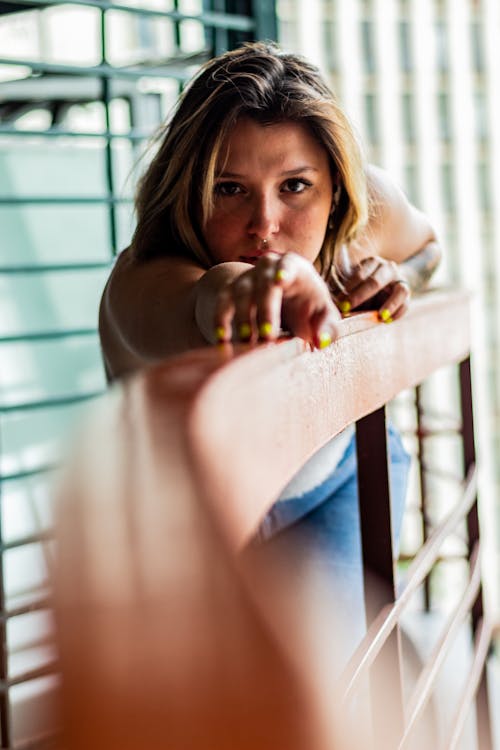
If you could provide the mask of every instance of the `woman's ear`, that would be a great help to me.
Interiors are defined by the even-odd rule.
[[[341,182],[338,176],[334,182],[334,188],[331,207],[331,215],[335,212],[338,206],[340,199],[342,188]]]

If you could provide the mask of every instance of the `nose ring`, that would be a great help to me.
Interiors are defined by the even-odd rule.
[[[262,239],[261,244],[263,249],[267,249],[269,243],[267,238],[263,238],[265,239]]]

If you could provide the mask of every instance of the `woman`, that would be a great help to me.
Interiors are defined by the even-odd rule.
[[[118,377],[162,357],[214,342],[276,340],[282,328],[322,349],[335,341],[340,314],[371,304],[385,325],[398,318],[407,310],[410,294],[423,288],[440,260],[440,253],[432,226],[380,169],[365,166],[349,123],[317,69],[299,57],[283,53],[274,45],[258,43],[242,47],[209,62],[185,91],[172,118],[159,135],[159,148],[140,184],[137,196],[137,226],[131,246],[120,255],[104,292],[100,313],[100,332],[108,376]],[[337,570],[350,571],[359,583],[360,557],[355,458],[352,427],[330,442],[287,489],[263,521],[260,538],[292,536],[298,548],[307,550]],[[408,461],[395,432],[391,433],[393,498],[397,532],[403,508]]]

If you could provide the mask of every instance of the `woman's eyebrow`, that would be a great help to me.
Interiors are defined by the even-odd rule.
[[[319,170],[313,166],[307,165],[301,165],[289,170],[284,171],[278,174],[280,177],[289,176],[308,171],[318,172]],[[238,179],[244,178],[246,176],[244,174],[226,171],[220,173],[216,173],[216,178],[219,179],[223,178]]]
[[[313,166],[307,165],[303,165],[294,168],[290,170],[283,171],[279,176],[288,176],[303,172],[308,171],[318,172],[319,170]]]
[[[224,178],[238,178],[240,179],[246,176],[244,174],[225,171],[223,172],[216,172],[216,177],[217,179]]]

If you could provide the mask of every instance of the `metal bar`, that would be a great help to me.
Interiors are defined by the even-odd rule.
[[[441,411],[431,406],[427,406],[425,412],[424,417],[428,420],[435,420],[442,424],[452,425],[458,430],[461,426],[461,420],[457,418],[457,416],[450,413],[446,411]]]
[[[367,633],[359,645],[344,672],[341,680],[345,686],[344,699],[348,699],[365,672],[373,663],[384,644],[387,637],[395,626],[403,610],[434,564],[439,554],[443,542],[465,516],[474,502],[476,494],[477,478],[476,468],[471,466],[462,498],[456,506],[431,534],[425,546],[420,549],[408,571],[406,585],[393,605],[386,605],[381,611],[370,627]]]
[[[392,542],[390,486],[385,411],[384,406],[356,422],[358,494],[361,532],[367,625],[369,627],[383,606],[394,603],[396,596]],[[398,623],[387,635],[381,657],[382,664],[376,664],[370,675],[370,684],[372,715],[374,734],[381,746],[388,750],[396,747],[404,727],[404,717],[402,683],[401,648]],[[387,721],[388,700],[390,701],[391,721]]]
[[[435,564],[445,562],[453,562],[464,561],[465,557],[463,554],[455,553],[451,553],[446,555],[440,555],[435,559]],[[405,562],[412,563],[416,558],[416,554],[405,554],[398,557],[398,562]],[[462,541],[460,537],[457,538]]]
[[[413,732],[432,694],[432,690],[441,666],[456,635],[457,629],[463,622],[470,611],[481,585],[481,569],[479,559],[479,541],[474,550],[471,560],[471,571],[470,580],[457,606],[448,619],[442,630],[442,635],[434,647],[425,667],[419,677],[411,698],[405,709],[406,715],[406,724],[405,731],[399,746],[399,750],[407,748]]]
[[[469,356],[460,363],[460,398],[463,428],[463,448],[464,474],[468,471],[469,466],[475,462],[474,422],[472,400],[471,365]],[[482,669],[479,686],[476,696],[477,724],[477,733],[480,750],[491,750],[493,745],[491,715],[488,695],[487,676],[487,671]],[[467,517],[467,524],[469,557],[480,535],[477,496],[476,501],[471,508]],[[472,628],[473,636],[475,638],[479,622],[483,621],[484,613],[482,590],[480,589],[472,610]]]
[[[89,132],[72,130],[72,131],[62,129],[59,127],[50,127],[45,130],[35,130],[21,129],[5,125],[0,125],[0,136],[11,136],[23,139],[27,137],[58,138],[68,137],[73,138],[105,139],[116,140],[143,141],[150,139],[154,135],[154,130],[144,132],[133,129],[125,133],[121,133],[110,131]]]
[[[277,40],[278,36],[278,31],[276,9],[276,4],[267,0],[253,0],[253,10],[256,19],[255,40]]]
[[[213,29],[212,35],[211,46],[212,46],[214,55],[219,55],[228,49],[228,32],[227,27],[219,27]],[[216,11],[217,12],[224,12],[226,3],[226,0],[211,0]],[[206,1],[204,3],[206,6]]]
[[[163,78],[167,76],[182,81],[189,79],[193,73],[186,68],[187,65],[200,65],[208,59],[208,52],[188,56],[183,59],[176,59],[173,63],[170,59],[153,67],[117,67],[109,65],[83,66],[42,62],[34,60],[0,58],[0,65],[27,67],[34,73],[45,73],[92,76],[97,78],[106,76],[115,78],[136,79],[147,77],[158,77]]]
[[[56,470],[60,468],[60,466],[56,464],[48,464],[34,468],[0,475],[0,482],[17,481],[36,476],[40,474],[48,473]]]
[[[9,609],[5,613],[0,613],[0,617],[5,621],[34,612],[47,609],[51,609],[53,604],[52,599],[45,597],[45,598],[37,600],[28,604]]]
[[[446,470],[443,470],[438,467],[434,466],[426,461],[423,462],[423,467],[427,474],[432,474],[433,476],[459,484],[463,481],[463,473],[461,474]]]
[[[4,680],[0,680],[0,701],[7,694],[9,689],[13,686],[37,679],[58,672],[59,667],[59,663],[56,659],[43,666],[30,670],[29,670],[14,677]],[[5,745],[2,747],[9,747],[12,745]]]
[[[87,205],[111,203],[118,203],[125,204],[133,202],[133,198],[129,198],[116,196],[111,197],[105,196],[33,196],[28,195],[24,196],[0,196],[0,205],[11,205],[26,204],[45,205],[56,204],[65,205],[80,204]]]
[[[85,329],[71,329],[59,331],[42,331],[30,333],[29,332],[4,336],[0,336],[0,344],[24,343],[30,341],[34,342],[39,341],[55,340],[63,338],[79,337],[98,334],[97,328],[87,328]]]
[[[15,412],[41,409],[67,406],[86,401],[102,395],[103,391],[97,391],[91,393],[55,398],[32,402],[25,402],[11,405],[5,404],[0,404],[0,413],[6,414]]]
[[[26,266],[6,266],[0,267],[0,274],[24,274],[47,273],[60,272],[83,271],[108,269],[112,266],[112,261],[102,261],[100,262],[66,264],[53,264]]]
[[[233,30],[252,31],[256,28],[256,23],[253,17],[236,14],[227,14],[223,12],[214,12],[206,11],[200,14],[189,14],[177,11],[158,10],[136,6],[109,2],[105,0],[71,0],[71,5],[84,6],[104,10],[115,10],[146,16],[166,18],[176,21],[191,20],[200,21],[203,25],[215,28],[221,27]],[[16,5],[39,6],[43,8],[68,5],[69,0],[12,0]]]
[[[180,23],[177,19],[174,24],[174,38],[175,44],[177,49],[180,49],[181,45]],[[174,11],[178,13],[179,4],[178,0],[174,0]]]
[[[472,390],[471,381],[470,358],[466,358],[460,365],[460,392],[461,408],[463,420],[462,439],[464,470],[465,475],[470,467],[476,460],[475,452],[474,433],[474,427],[472,405]],[[471,551],[479,537],[479,522],[476,502],[469,512],[467,521],[469,540],[469,551]],[[476,623],[483,617],[482,602],[481,597],[475,607],[473,613],[473,628],[475,629]]]
[[[365,571],[375,575],[385,584],[382,605],[395,600],[394,562],[393,558],[390,501],[390,493],[385,416],[385,408],[383,407],[356,422],[356,435],[358,470],[358,485],[361,531],[363,543],[363,563]],[[371,603],[367,602],[368,625],[379,610],[374,611]],[[365,579],[365,586],[371,583],[373,578]]]
[[[443,743],[442,750],[454,750],[458,745],[471,704],[475,695],[477,705],[477,693],[484,681],[485,666],[491,641],[492,628],[490,620],[481,619],[477,624],[475,639],[474,657],[472,665],[469,671],[466,685],[451,725],[452,729],[450,737]],[[487,750],[494,747],[491,743],[491,724],[481,724],[485,717],[478,714],[476,718],[478,734],[478,750]]]
[[[111,201],[115,193],[114,185],[113,164],[113,159],[111,141],[107,138],[104,151],[105,170],[108,204],[108,221],[110,237],[111,251],[112,256],[116,255],[117,251],[117,230],[115,204]],[[101,79],[102,101],[104,105],[105,121],[106,130],[109,131],[111,127],[110,116],[110,103],[111,99],[110,86],[110,76],[105,76]],[[100,15],[101,64],[106,66],[107,62],[106,37],[106,10],[102,8]]]
[[[422,386],[420,385],[415,388],[415,402],[417,418],[417,453],[420,483],[421,511],[421,525],[423,542],[425,543],[429,534],[427,494],[427,481],[426,472],[424,466],[424,456],[423,427]],[[430,612],[431,604],[430,581],[429,575],[424,580],[424,608],[426,612]]]
[[[457,422],[457,427],[440,428],[420,428],[419,433],[420,437],[424,440],[431,437],[450,436],[461,434],[461,426]],[[415,434],[411,428],[406,430],[401,430],[400,433],[402,435],[406,435],[410,436]]]
[[[4,556],[0,553],[0,612],[2,616],[0,619],[0,683],[8,680],[8,652],[6,608],[5,574],[4,567]],[[12,733],[9,694],[2,691],[0,695],[0,739],[2,748],[10,748],[12,740]],[[0,482],[0,544],[3,544],[3,508],[2,485]]]
[[[0,542],[0,552],[3,552],[36,543],[50,541],[53,537],[53,532],[47,531],[21,537],[10,542]]]

